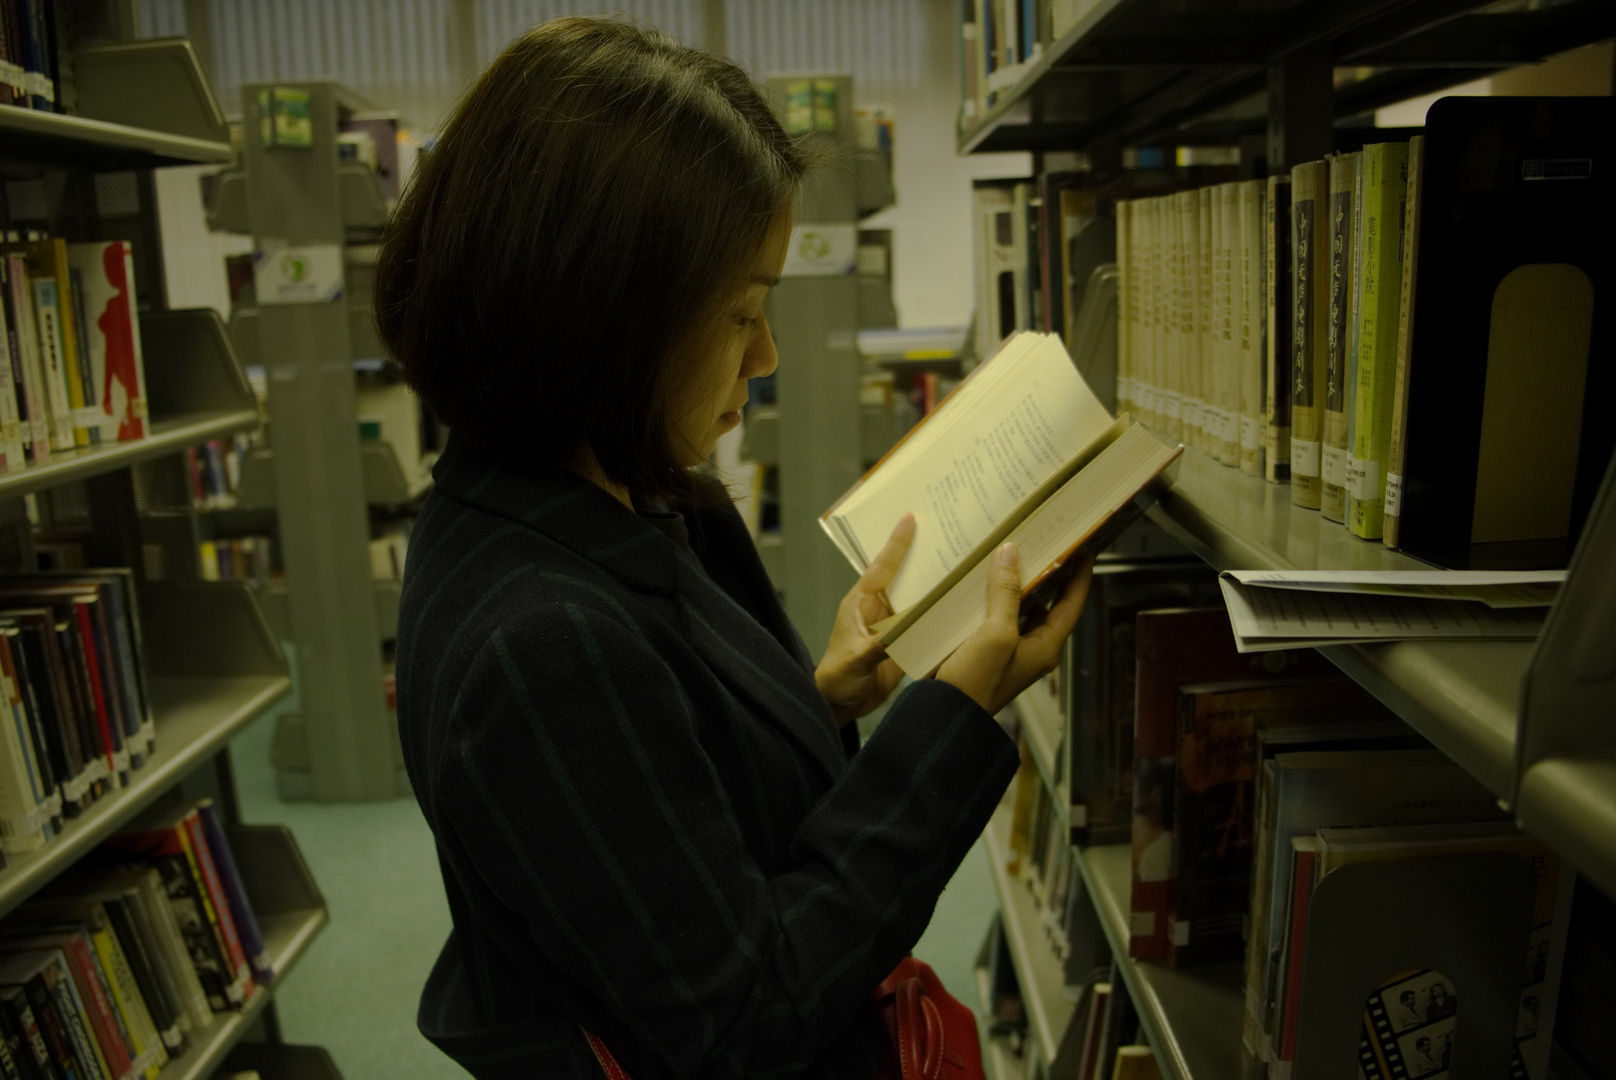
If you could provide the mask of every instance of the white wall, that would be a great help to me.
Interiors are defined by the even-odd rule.
[[[894,171],[897,204],[866,221],[866,227],[894,230],[894,298],[902,328],[962,325],[969,323],[973,304],[971,263],[970,194],[972,179],[1030,175],[1030,155],[1023,153],[958,156],[955,151],[956,116],[959,105],[956,10],[954,0],[925,0],[926,49],[919,81],[904,87],[884,87],[871,81],[854,84],[855,96],[863,108],[882,108],[895,118]]]

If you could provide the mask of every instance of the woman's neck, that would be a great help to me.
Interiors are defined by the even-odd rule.
[[[601,468],[592,450],[587,445],[580,449],[571,470],[599,487],[632,511],[634,509],[632,499],[627,488],[611,480]]]

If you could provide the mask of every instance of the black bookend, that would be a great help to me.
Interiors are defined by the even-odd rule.
[[[1616,443],[1609,402],[1616,399],[1616,307],[1616,251],[1608,241],[1616,214],[1616,99],[1590,98],[1444,98],[1432,106],[1427,118],[1423,204],[1409,369],[1407,439],[1400,546],[1410,554],[1449,568],[1556,568],[1565,566]]]
[[[1312,1080],[1357,1080],[1364,1045],[1378,1036],[1387,1048],[1387,1076],[1413,1077],[1425,1074],[1416,1056],[1452,1055],[1446,1066],[1450,1080],[1509,1080],[1534,892],[1533,869],[1524,857],[1494,853],[1347,865],[1323,877],[1313,893],[1308,918],[1295,1057],[1296,1074]],[[1399,1015],[1403,994],[1414,994],[1410,1016]]]

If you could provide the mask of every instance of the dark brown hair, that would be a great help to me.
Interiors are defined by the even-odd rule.
[[[761,94],[740,68],[629,21],[567,17],[543,24],[512,43],[473,85],[422,162],[387,229],[377,270],[375,298],[377,329],[410,383],[454,434],[519,467],[567,467],[586,444],[607,476],[638,495],[691,497],[694,481],[679,463],[665,414],[669,396],[682,376],[679,349],[699,333],[716,299],[744,276],[778,214],[790,206],[805,165]]]

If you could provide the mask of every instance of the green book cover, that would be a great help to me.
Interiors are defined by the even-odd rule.
[[[1401,236],[1407,192],[1407,143],[1370,144],[1364,151],[1363,257],[1360,302],[1355,309],[1357,350],[1347,477],[1347,526],[1357,536],[1374,540],[1382,536],[1387,457],[1390,444],[1401,281]]]

